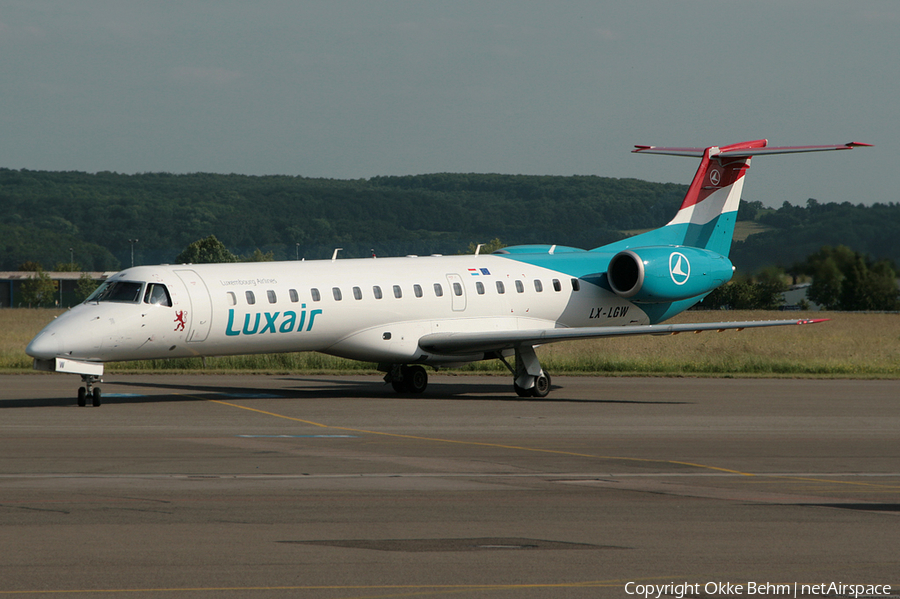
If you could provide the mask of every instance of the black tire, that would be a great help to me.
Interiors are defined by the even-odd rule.
[[[551,386],[551,377],[546,373],[542,372],[535,380],[535,383],[531,390],[533,397],[542,398],[548,396]]]
[[[391,384],[395,392],[400,393],[405,393],[407,390],[405,385],[405,381],[391,380]]]
[[[525,398],[533,396],[533,388],[524,388],[520,386],[514,382],[514,389],[517,395],[517,396]]]
[[[77,404],[80,408],[86,406],[86,391],[85,387],[80,387],[78,391],[77,400]]]
[[[404,367],[404,385],[409,392],[419,394],[424,392],[427,387],[428,381],[428,375],[426,370],[420,365]]]
[[[94,387],[92,394],[92,405],[95,407],[99,407],[101,404],[101,392],[99,387]]]

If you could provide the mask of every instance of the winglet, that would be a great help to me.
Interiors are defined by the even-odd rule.
[[[825,318],[823,319],[804,319],[798,320],[796,324],[800,325],[809,324],[815,324],[829,321],[831,319]]]

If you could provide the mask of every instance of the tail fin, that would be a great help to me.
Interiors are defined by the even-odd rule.
[[[666,244],[705,248],[725,256],[729,255],[743,184],[743,178],[750,165],[750,158],[755,155],[841,150],[871,145],[853,142],[841,145],[823,146],[767,147],[767,140],[755,140],[722,147],[696,148],[666,148],[650,146],[636,146],[635,153],[659,154],[700,157],[701,162],[677,214],[665,227],[654,232]]]

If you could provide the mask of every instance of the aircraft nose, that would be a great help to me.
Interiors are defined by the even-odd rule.
[[[26,353],[33,358],[44,359],[52,359],[62,354],[62,340],[59,334],[53,331],[45,331],[38,334],[28,345],[26,349]]]

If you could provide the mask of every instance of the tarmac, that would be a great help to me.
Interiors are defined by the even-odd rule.
[[[0,375],[0,597],[268,598],[483,597],[489,598],[580,597],[875,596],[900,596],[900,381],[848,380],[554,377],[551,395],[541,400],[516,398],[509,377],[433,375],[423,395],[398,395],[376,376],[216,375],[108,375],[102,384],[103,406],[76,407],[77,376]]]

